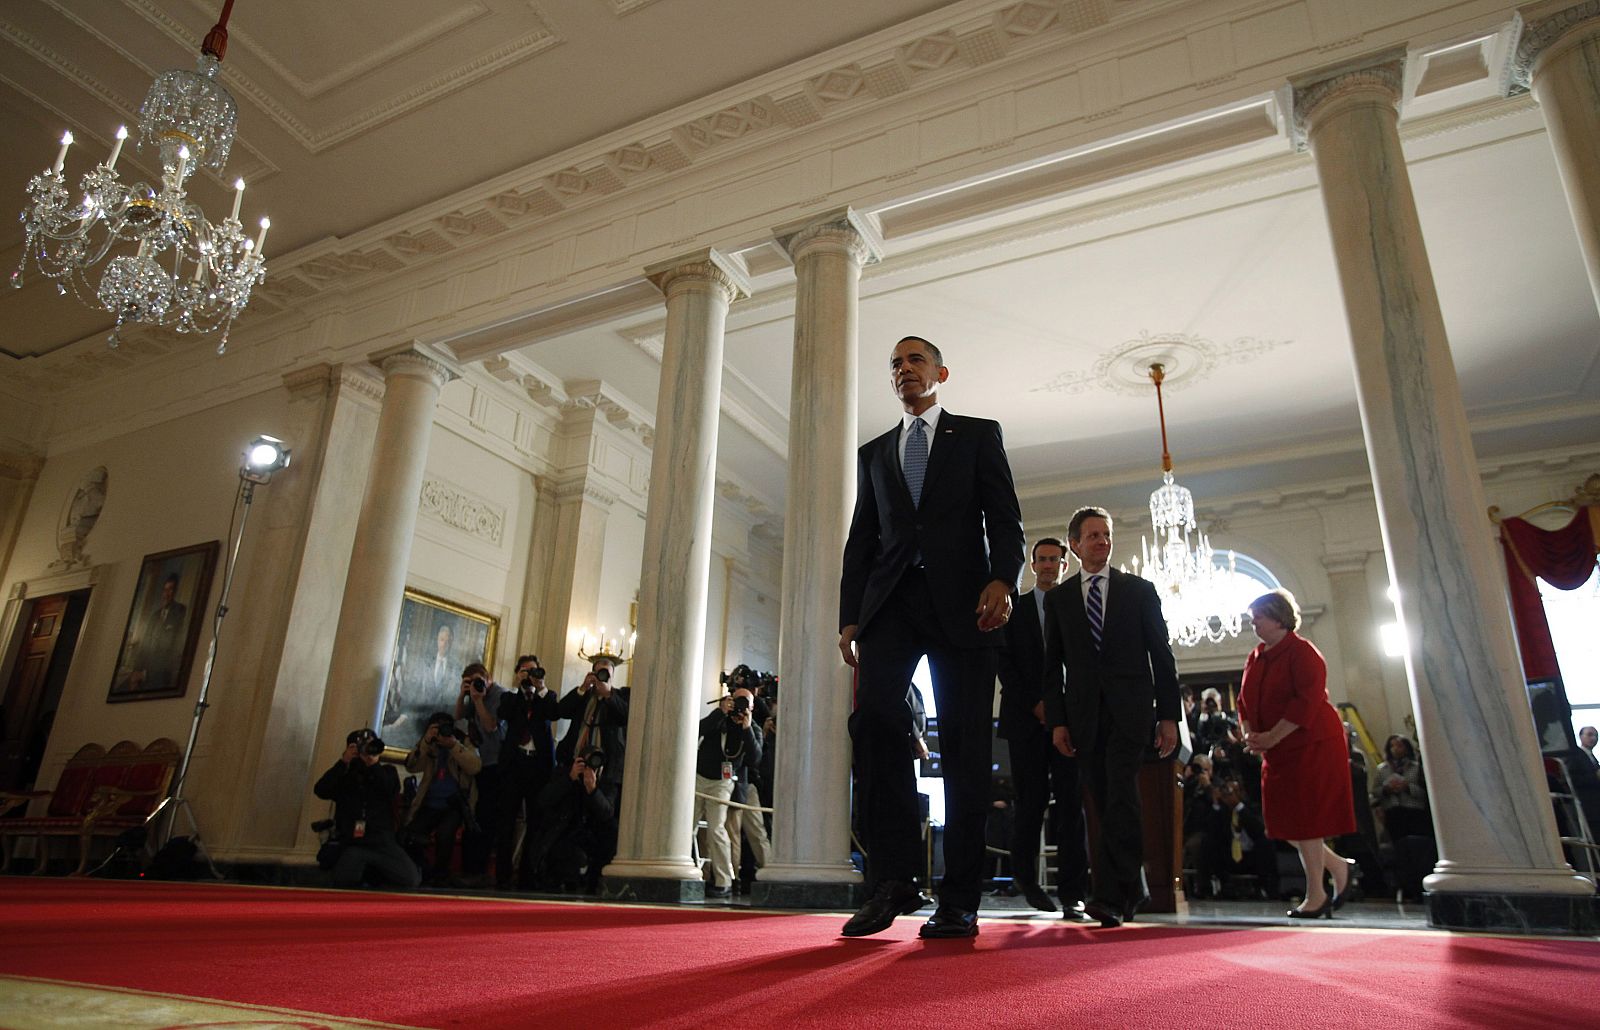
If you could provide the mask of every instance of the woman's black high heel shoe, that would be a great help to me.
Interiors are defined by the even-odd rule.
[[[1326,918],[1331,920],[1334,908],[1334,899],[1330,896],[1319,908],[1307,910],[1292,907],[1286,914],[1290,919],[1311,919]]]
[[[1330,898],[1333,909],[1337,910],[1343,907],[1350,895],[1356,881],[1355,871],[1357,866],[1353,859],[1341,859],[1347,867],[1347,878],[1345,887],[1343,891],[1330,892]],[[1330,873],[1328,879],[1332,878]]]

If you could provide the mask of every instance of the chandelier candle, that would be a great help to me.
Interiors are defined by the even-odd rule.
[[[128,133],[127,127],[123,125],[118,128],[110,155],[105,165],[107,172],[114,171]]]
[[[57,177],[62,177],[64,164],[69,149],[75,138],[70,131],[65,131],[61,139],[61,148],[56,159],[51,173]]]

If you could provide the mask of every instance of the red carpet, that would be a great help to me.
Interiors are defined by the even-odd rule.
[[[624,907],[201,885],[0,877],[0,973],[224,1000],[425,1027],[825,1027],[1203,1027],[1596,1027],[1600,948],[1595,942],[1333,929],[1201,929],[1147,925],[1100,931],[1049,923],[988,921],[976,942],[921,942],[909,917],[875,939],[843,940],[835,916]]]

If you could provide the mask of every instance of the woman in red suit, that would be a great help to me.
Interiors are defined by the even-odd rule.
[[[1356,831],[1348,750],[1342,720],[1328,699],[1325,659],[1311,643],[1297,634],[1301,616],[1292,594],[1281,588],[1257,598],[1250,606],[1253,629],[1262,642],[1248,657],[1242,681],[1239,711],[1247,749],[1262,756],[1262,809],[1268,837],[1290,841],[1298,851],[1307,883],[1304,903],[1286,913],[1292,918],[1329,918],[1348,887],[1353,863],[1336,855],[1325,840]],[[1324,887],[1324,872],[1332,877],[1335,891],[1331,898]]]

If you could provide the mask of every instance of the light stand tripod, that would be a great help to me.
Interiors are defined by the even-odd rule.
[[[203,719],[209,706],[208,699],[220,634],[228,611],[228,603],[240,549],[256,485],[266,484],[274,471],[289,465],[290,451],[278,439],[262,436],[249,446],[240,473],[240,486],[235,508],[242,506],[236,536],[232,536],[231,547],[225,566],[222,591],[214,616],[211,638],[188,738],[173,788],[166,798],[146,817],[145,828],[153,827],[165,812],[171,814],[159,839],[163,847],[171,840],[180,812],[187,818],[191,841],[206,864],[213,878],[222,878],[209,852],[202,844],[198,822],[192,807],[183,793]]]

